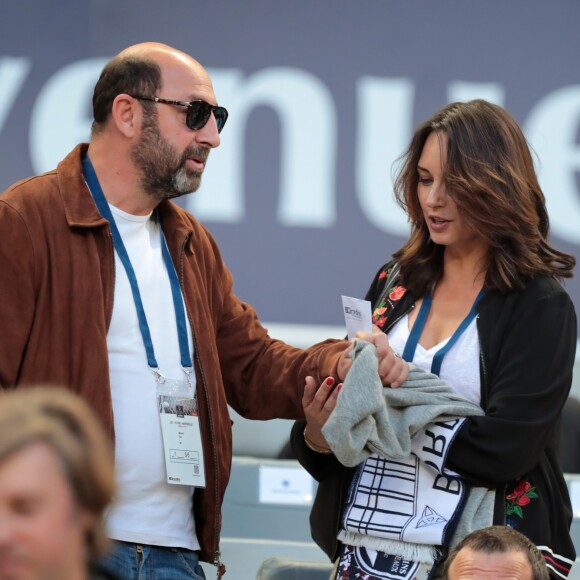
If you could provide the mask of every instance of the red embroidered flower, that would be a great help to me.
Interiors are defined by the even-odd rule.
[[[385,324],[387,320],[387,317],[383,316],[379,317],[374,318],[374,321],[375,325],[382,329]]]
[[[527,505],[534,499],[538,497],[534,487],[529,482],[521,480],[516,486],[510,494],[506,495],[506,515],[510,515],[514,514],[523,519],[523,514],[522,507]]]
[[[395,286],[389,295],[389,298],[394,301],[400,300],[405,293],[406,293],[406,289],[402,286]]]
[[[383,271],[379,274],[378,279],[380,280],[386,278],[387,274],[387,271]]]
[[[518,497],[522,496],[531,489],[532,485],[528,482],[520,481],[518,485],[514,489],[512,493],[506,496],[506,499],[510,500],[514,500]]]
[[[373,314],[375,317],[378,316],[383,315],[386,310],[386,306],[378,308],[375,309]]]

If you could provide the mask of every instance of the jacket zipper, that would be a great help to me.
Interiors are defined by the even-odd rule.
[[[487,389],[488,391],[487,378],[486,369],[484,356],[483,351],[480,344],[479,350],[480,352],[480,366],[482,371],[483,377],[483,387],[482,391],[483,397],[483,403],[482,407],[485,412],[487,405],[487,400],[488,396]]]
[[[205,374],[202,365],[197,346],[196,334],[194,326],[189,313],[186,307],[187,316],[192,332],[192,339],[195,356],[199,369],[206,400],[208,415],[208,419],[212,444],[212,454],[215,472],[215,486],[214,490],[215,494],[214,500],[215,510],[215,526],[214,531],[218,538],[221,530],[221,509],[217,509],[218,505],[219,487],[218,483],[219,472],[217,458],[217,447],[215,439],[210,405],[210,401]],[[218,540],[215,546],[214,559],[213,564],[217,569],[217,579],[221,578],[225,570],[221,561],[221,554]],[[183,259],[185,247],[190,237],[189,234],[185,239],[182,245],[180,255],[180,281],[182,291],[185,297],[183,269],[184,271]]]
[[[483,386],[481,394],[481,406],[484,411],[487,411],[488,389],[487,372],[483,350],[481,344],[481,339],[478,339],[479,349],[480,368],[482,373],[482,384]],[[478,332],[478,338],[481,334],[479,327],[480,315],[478,312],[476,320],[476,324]]]
[[[215,552],[213,565],[216,567],[217,571],[217,578],[218,580],[222,578],[223,574],[225,573],[225,569],[221,561],[221,553],[218,545],[218,549]]]

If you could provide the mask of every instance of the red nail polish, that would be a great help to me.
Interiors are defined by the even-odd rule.
[[[328,377],[326,380],[326,384],[330,386],[332,386],[334,383],[334,378],[332,377]]]
[[[343,384],[341,382],[337,387],[337,390],[339,393],[342,388]]]

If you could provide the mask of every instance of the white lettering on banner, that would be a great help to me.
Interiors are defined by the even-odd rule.
[[[445,450],[447,446],[447,440],[445,436],[441,434],[440,435],[436,435],[431,431],[429,429],[425,429],[425,435],[431,439],[429,447],[425,446],[422,447],[422,450],[428,453],[431,453],[438,456],[438,457],[442,457]]]
[[[459,495],[462,489],[460,480],[457,478],[448,477],[444,475],[438,475],[435,480],[433,484],[433,489],[446,492],[455,495]]]
[[[577,182],[577,175],[580,170],[580,146],[578,142],[578,132],[580,124],[580,85],[572,85],[553,92],[542,99],[532,108],[525,124],[526,134],[539,159],[537,166],[539,178],[545,194],[552,232],[559,238],[580,245],[580,199]]]
[[[282,159],[277,221],[284,226],[331,228],[336,220],[336,176],[338,124],[336,107],[329,89],[315,76],[301,69],[276,67],[263,70],[247,78],[239,68],[210,70],[219,100],[232,111],[222,147],[212,153],[200,192],[187,200],[188,207],[205,222],[240,223],[244,220],[245,200],[243,166],[244,137],[248,117],[255,106],[270,106],[280,118]],[[415,86],[411,79],[362,76],[357,83],[357,131],[355,149],[355,180],[356,194],[362,210],[369,222],[382,231],[404,237],[409,233],[405,216],[392,197],[391,165],[406,148],[414,126],[413,109]],[[565,241],[580,245],[580,199],[576,177],[580,167],[580,145],[576,142],[580,117],[580,85],[571,85],[548,94],[532,108],[523,127],[540,160],[538,171],[547,199],[553,234]],[[33,172],[39,173],[52,169],[77,142],[87,140],[90,135],[92,90],[107,58],[95,58],[75,62],[56,72],[39,92],[31,116],[29,140]],[[32,67],[28,58],[1,57],[0,62],[0,131]],[[463,100],[480,97],[502,104],[506,98],[501,84],[465,82],[454,80],[447,85],[449,100]],[[308,123],[304,123],[304,110],[308,110]]]
[[[0,92],[0,132],[1,132],[10,111],[31,68],[31,63],[29,59],[24,57],[0,57],[0,86],[2,89]]]
[[[211,70],[215,92],[232,113],[228,120],[227,135],[218,151],[212,153],[213,158],[204,175],[203,184],[196,196],[187,200],[187,207],[202,219],[233,223],[242,221],[244,216],[243,167],[243,139],[248,116],[257,105],[270,106],[278,115],[281,126],[281,160],[278,220],[282,225],[291,226],[328,228],[334,224],[336,215],[335,203],[335,175],[337,140],[337,125],[335,105],[329,90],[318,78],[302,70],[290,68],[269,68],[242,80],[241,72],[233,70],[225,72]],[[220,200],[216,200],[216,192],[220,192]]]
[[[363,212],[371,224],[384,231],[406,237],[410,231],[405,214],[397,204],[392,193],[391,169],[394,162],[406,148],[412,131],[413,119],[414,85],[410,79],[389,79],[367,76],[360,79],[357,84],[357,114],[356,163],[355,170],[357,195]]]
[[[31,117],[29,143],[32,166],[37,174],[54,168],[67,153],[79,142],[89,140],[92,118],[92,95],[95,83],[103,67],[108,59],[97,58],[78,61],[65,67],[52,76],[39,93]]]

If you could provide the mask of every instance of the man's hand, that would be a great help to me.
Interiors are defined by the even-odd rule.
[[[357,338],[375,345],[379,362],[379,375],[383,384],[396,388],[403,384],[407,378],[409,373],[409,365],[389,346],[388,337],[378,327],[374,326],[371,334],[361,332],[357,333]],[[352,364],[349,354],[352,348],[351,344],[343,353],[339,362],[337,371],[341,381],[344,381],[349,370]]]

